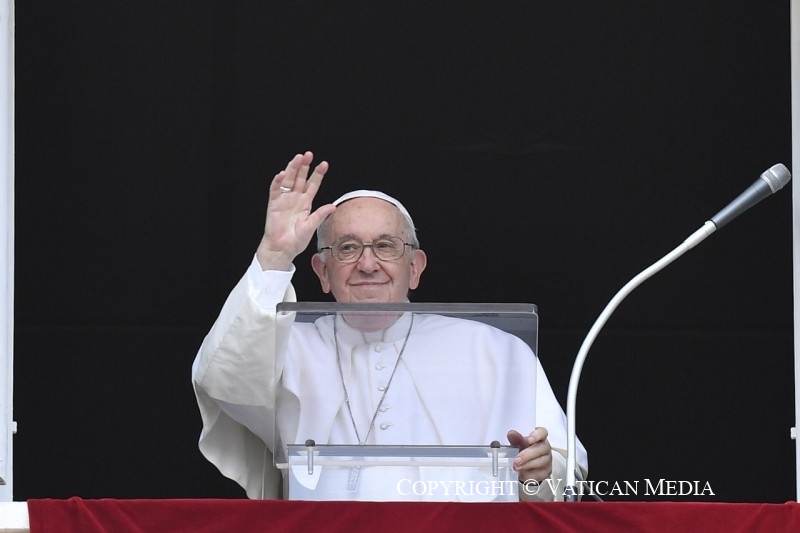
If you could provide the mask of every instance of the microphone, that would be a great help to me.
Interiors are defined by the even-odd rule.
[[[753,184],[713,217],[711,219],[717,229],[721,229],[725,225],[748,209],[768,196],[775,193],[786,185],[791,180],[791,175],[787,167],[779,163],[766,170]]]
[[[622,300],[639,285],[729,222],[763,199],[784,187],[791,180],[791,174],[783,164],[776,164],[762,174],[758,180],[690,236],[671,252],[630,280],[611,300],[597,319],[584,340],[574,363],[569,383],[567,402],[567,480],[565,486],[564,501],[577,501],[579,492],[576,486],[576,442],[575,417],[577,392],[581,371],[589,350],[600,330]]]

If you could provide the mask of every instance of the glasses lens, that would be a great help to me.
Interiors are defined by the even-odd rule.
[[[398,238],[392,238],[390,239],[383,239],[373,242],[372,247],[377,257],[383,260],[394,260],[399,258],[403,252],[403,241]]]
[[[357,261],[361,256],[365,246],[371,247],[376,257],[382,260],[390,261],[395,260],[402,256],[404,251],[404,242],[397,237],[376,240],[371,244],[364,244],[356,240],[345,240],[335,244],[331,247],[334,258],[340,262],[348,263]]]
[[[341,262],[352,262],[358,260],[362,252],[363,246],[360,242],[353,240],[347,240],[340,242],[333,245],[332,249],[335,259]]]

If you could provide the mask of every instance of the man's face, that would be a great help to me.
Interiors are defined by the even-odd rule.
[[[329,250],[312,256],[312,267],[319,278],[324,292],[332,294],[338,302],[406,302],[409,289],[415,289],[419,283],[420,276],[426,265],[425,252],[407,247],[402,257],[393,261],[384,261],[377,258],[371,248],[365,247],[359,260],[353,263],[345,264],[338,262]],[[379,239],[389,237],[399,237],[409,243],[403,216],[393,204],[377,198],[364,197],[349,200],[339,205],[330,220],[329,245],[343,238],[351,238],[359,242],[369,244]]]

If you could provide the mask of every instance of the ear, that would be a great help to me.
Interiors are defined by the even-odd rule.
[[[418,287],[421,275],[427,264],[427,257],[424,251],[420,249],[414,251],[411,260],[410,268],[411,270],[409,282],[409,287],[412,291]]]
[[[327,266],[320,253],[315,253],[311,259],[311,264],[312,268],[320,280],[322,291],[327,295],[330,291],[330,283],[327,274]]]

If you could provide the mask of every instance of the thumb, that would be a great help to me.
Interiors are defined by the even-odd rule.
[[[522,447],[526,444],[525,440],[526,440],[524,436],[519,432],[515,430],[509,430],[507,434],[507,438],[510,444],[514,446]]]

